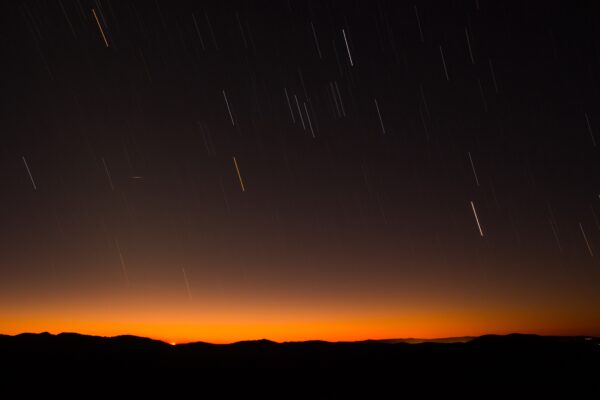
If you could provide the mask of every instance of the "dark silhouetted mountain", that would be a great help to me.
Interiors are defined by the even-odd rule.
[[[574,369],[600,366],[600,339],[581,337],[554,337],[516,334],[506,335],[487,335],[475,338],[451,338],[423,342],[418,339],[373,340],[357,342],[333,342],[315,341],[278,343],[267,340],[245,341],[225,345],[200,342],[176,345],[170,345],[161,341],[135,336],[100,337],[68,333],[53,335],[48,333],[34,334],[27,333],[14,336],[0,335],[0,357],[5,365],[20,367],[48,367],[111,366],[187,368],[222,367],[366,367],[402,369],[455,369],[463,366],[482,369],[509,365],[513,368],[555,369],[565,368]]]
[[[432,339],[412,338],[405,338],[389,339],[367,340],[363,342],[374,342],[394,344],[399,343],[406,343],[415,344],[428,342],[429,343],[462,343],[470,341],[476,337],[466,336],[464,337],[459,337],[437,338]]]

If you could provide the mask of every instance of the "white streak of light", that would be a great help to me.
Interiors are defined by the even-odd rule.
[[[292,121],[295,125],[295,118],[292,109],[291,103],[288,95],[287,90],[288,89],[284,88],[284,91],[288,105],[290,112],[292,120]]]
[[[235,125],[232,113],[230,107],[225,91],[223,89],[222,93],[223,93],[226,104],[229,114],[232,124],[232,126],[236,126]]]
[[[446,64],[444,55],[443,51],[442,46],[439,46],[441,56],[443,64],[445,75],[448,81],[449,81],[449,77]]]
[[[589,243],[586,235],[584,231],[581,223],[579,223],[579,226],[580,228],[584,239],[589,252],[591,257],[593,257],[593,253],[591,247]]]
[[[33,177],[26,160],[24,156],[22,156],[22,159],[24,163],[29,176],[34,189],[35,190],[37,190],[37,186],[36,185]]]
[[[348,43],[344,28],[342,31],[346,46],[349,58],[350,64],[352,66],[354,65],[353,62],[351,54]]]
[[[306,113],[309,124],[309,125],[311,132],[313,138],[316,138],[314,133],[310,117],[306,104],[307,103],[303,103],[304,108]]]
[[[468,29],[469,28],[465,27],[465,34],[466,36],[469,53],[472,64],[475,64],[474,58],[471,47],[470,39]]]
[[[299,102],[296,95],[294,95],[294,98],[298,109],[298,113],[300,117],[303,129],[303,130],[307,130],[305,128],[304,118],[303,120],[301,109],[299,105]]]
[[[473,201],[470,201],[471,205],[476,221],[481,237],[485,237],[484,236],[480,223],[475,207]]]
[[[468,152],[468,154],[470,162],[474,175],[477,186],[481,186],[480,185],[476,171],[474,165],[474,161],[473,163],[472,157],[470,152]]]
[[[318,54],[320,59],[322,59],[322,56],[319,44],[314,26],[312,22],[311,21],[311,26],[316,47]]]

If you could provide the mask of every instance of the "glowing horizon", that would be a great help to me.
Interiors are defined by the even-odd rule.
[[[292,298],[279,298],[277,305],[268,292],[261,297],[248,297],[221,303],[211,295],[196,295],[191,302],[182,291],[156,292],[149,299],[143,290],[132,296],[131,288],[123,287],[119,295],[90,293],[87,300],[78,293],[79,304],[70,303],[69,299],[14,308],[0,307],[3,318],[0,322],[0,333],[11,335],[26,332],[69,332],[99,336],[133,335],[152,338],[166,342],[186,343],[191,342],[229,343],[246,340],[269,339],[277,342],[315,340],[338,341],[356,341],[372,339],[419,338],[424,339],[516,333],[527,333],[562,336],[596,336],[600,331],[600,325],[589,318],[589,313],[573,313],[570,309],[576,305],[550,301],[531,307],[519,307],[519,298],[511,305],[499,300],[480,305],[466,299],[448,298],[426,302],[413,295],[395,300],[365,297],[351,302],[343,297],[330,296],[308,303]]]

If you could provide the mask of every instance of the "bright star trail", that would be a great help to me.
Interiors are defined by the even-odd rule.
[[[242,192],[246,191],[245,190],[244,182],[243,181],[237,161],[235,157],[233,157],[233,161],[235,168]]]
[[[479,232],[482,238],[484,235],[483,230],[482,230],[478,215],[477,214],[473,201],[470,202],[470,203],[477,225]]]
[[[103,29],[101,24],[96,13],[95,9],[92,9],[92,12],[99,30],[106,47],[109,47],[109,44]]]

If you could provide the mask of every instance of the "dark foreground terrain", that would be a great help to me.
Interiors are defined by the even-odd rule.
[[[331,343],[318,341],[277,343],[265,340],[241,342],[224,345],[218,345],[199,342],[173,346],[163,342],[134,336],[121,336],[108,338],[67,333],[57,335],[41,334],[0,335],[0,358],[5,366],[34,367],[124,366],[128,367],[149,366],[174,368],[221,367],[338,367],[430,369],[466,367],[470,369],[484,369],[491,366],[499,367],[506,366],[528,370],[550,369],[555,370],[597,370],[600,363],[600,339],[583,337],[550,337],[517,334],[502,336],[488,335],[456,343],[435,342],[411,343],[396,340]]]

